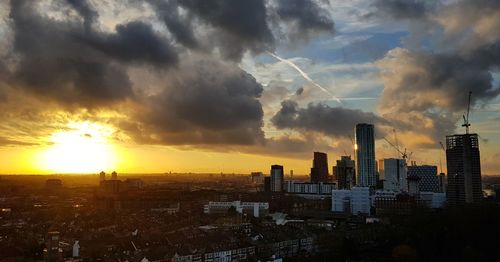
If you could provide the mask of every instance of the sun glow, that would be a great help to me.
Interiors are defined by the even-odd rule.
[[[44,150],[39,158],[41,168],[49,172],[64,173],[94,173],[103,170],[109,170],[115,168],[117,161],[117,153],[110,139],[113,133],[113,128],[95,123],[86,122],[70,123],[67,130],[56,132],[49,138],[49,142],[53,144]]]

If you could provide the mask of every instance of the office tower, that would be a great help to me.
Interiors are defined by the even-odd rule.
[[[423,165],[412,165],[408,167],[408,177],[415,176],[420,178],[419,185],[419,191],[424,192],[433,192],[437,193],[442,192],[440,185],[440,179],[437,174],[437,166]]]
[[[270,180],[270,188],[272,192],[280,192],[283,190],[284,180],[284,175],[283,166],[279,165],[272,165],[271,167]]]
[[[318,152],[314,152],[313,166],[311,169],[311,182],[314,183],[324,182],[328,182],[328,168],[327,155],[326,153]]]
[[[361,123],[356,125],[355,134],[355,153],[356,175],[356,182],[358,186],[369,186],[376,187],[376,174],[375,153],[374,130],[374,126],[370,124]]]
[[[264,192],[271,192],[271,177],[267,176],[265,177],[264,178]]]
[[[341,156],[341,159],[336,161],[336,165],[334,168],[335,178],[337,181],[338,189],[348,189],[352,188],[355,184],[355,161],[351,160],[351,156]]]
[[[457,135],[451,135],[446,137],[446,152],[448,185],[447,186],[447,200],[450,205],[460,205],[466,203],[478,203],[482,198],[481,172],[480,161],[480,154],[477,134],[459,134]]]
[[[388,159],[384,159],[380,164],[384,165],[379,167],[381,179],[383,179],[383,189],[389,191],[406,192],[408,191],[406,161],[403,159],[397,159],[392,158]]]

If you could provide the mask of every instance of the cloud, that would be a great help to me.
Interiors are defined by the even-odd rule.
[[[335,32],[334,23],[328,11],[321,7],[316,1],[302,0],[278,0],[277,2],[276,13],[279,18],[287,23],[288,23],[288,30],[292,39],[308,39],[313,35],[319,33],[328,33],[332,34]]]
[[[266,8],[264,0],[256,0],[252,1],[240,0],[227,1],[219,0],[208,0],[204,1],[190,0],[178,1],[178,3],[201,21],[209,24],[216,29],[214,42],[224,57],[236,60],[240,60],[244,52],[248,50],[254,53],[260,53],[266,50],[270,50],[274,49],[274,38],[270,28],[268,27]]]
[[[98,50],[111,57],[124,62],[142,61],[159,66],[164,66],[175,65],[177,62],[177,55],[174,49],[170,47],[167,41],[156,35],[151,26],[151,25],[138,21],[134,21],[123,25],[116,26],[116,33],[110,34],[94,35],[87,38],[83,37],[82,41],[88,44]]]
[[[62,104],[90,105],[107,103],[127,98],[133,96],[130,81],[125,68],[120,62],[146,62],[160,64],[171,64],[176,62],[175,55],[168,44],[160,39],[152,30],[150,25],[139,22],[132,22],[128,24],[117,26],[115,34],[104,34],[90,31],[77,21],[67,20],[58,20],[39,14],[30,1],[11,1],[11,8],[10,17],[12,21],[14,34],[13,56],[20,57],[10,77],[10,85],[14,87],[20,87],[42,97],[47,97],[58,101]],[[88,12],[78,11],[88,16]]]
[[[239,62],[247,51],[253,54],[257,54],[267,51],[273,51],[277,43],[294,41],[306,42],[313,36],[324,33],[334,33],[334,23],[326,7],[312,0],[276,1],[255,0],[251,1],[241,0],[226,1],[220,0],[211,0],[199,1],[195,0],[173,1],[156,1],[150,0],[149,2],[154,8],[158,17],[162,20],[169,31],[180,44],[191,49],[216,50],[225,58]]]
[[[319,132],[332,137],[348,137],[353,134],[353,131],[357,123],[365,123],[384,124],[386,121],[372,113],[364,112],[360,110],[350,109],[339,107],[332,107],[322,104],[308,104],[306,108],[299,108],[298,103],[290,100],[286,100],[281,103],[281,109],[272,117],[271,121],[278,129],[290,129]]]
[[[147,97],[142,100],[137,113],[134,117],[135,123],[122,123],[122,127],[128,129],[140,142],[177,145],[188,144],[254,144],[263,141],[262,120],[263,115],[262,106],[258,100],[262,92],[262,87],[252,76],[231,63],[225,63],[203,55],[191,55],[182,60],[178,68],[169,72],[165,79],[164,88],[161,92]]]
[[[466,109],[469,91],[473,92],[471,103],[473,107],[479,100],[486,101],[494,98],[500,94],[500,89],[492,84],[492,77],[488,68],[454,54],[438,54],[427,52],[414,52],[404,49],[394,49],[383,59],[377,62],[384,82],[384,90],[378,108],[380,114],[389,120],[405,123],[407,130],[414,130],[429,135],[433,141],[440,141],[447,135],[454,133],[455,127],[462,114]]]
[[[479,47],[496,43],[500,37],[500,29],[498,25],[500,22],[500,2],[493,0],[462,0],[449,5],[442,9],[435,15],[431,17],[431,21],[442,27],[441,40],[443,47],[447,49],[454,46],[457,51],[462,53],[466,53]]]
[[[388,16],[397,19],[420,19],[436,9],[439,4],[439,1],[415,0],[375,0],[372,5],[376,10],[374,13],[370,13],[369,16]]]
[[[195,35],[190,17],[183,16],[180,14],[177,1],[164,1],[150,0],[149,2],[154,8],[156,12],[159,17],[164,23],[169,31],[175,38],[179,43],[191,49],[197,49],[200,45]]]
[[[394,123],[407,132],[420,135],[421,147],[438,147],[437,141],[442,141],[446,135],[453,134],[467,106],[468,93],[472,90],[472,106],[494,99],[500,94],[500,87],[496,86],[492,74],[500,65],[500,32],[497,26],[491,25],[500,23],[500,4],[496,1],[482,0],[478,1],[462,0],[445,4],[439,3],[432,7],[424,8],[427,3],[420,1],[404,1],[406,5],[419,4],[421,8],[411,9],[419,14],[394,17],[399,19],[412,18],[411,24],[425,24],[424,27],[414,26],[405,42],[409,47],[392,49],[381,59],[376,62],[385,86],[378,107],[378,112],[386,119]],[[403,1],[380,1],[377,5],[384,5],[386,9],[392,4]],[[389,8],[397,13],[397,8],[404,9],[400,2]],[[424,49],[421,44],[425,43]]]
[[[0,147],[7,146],[29,146],[38,145],[37,143],[33,143],[22,141],[15,140],[11,140],[11,139],[0,136]]]
[[[66,0],[66,2],[74,8],[84,19],[84,26],[85,30],[90,31],[93,23],[95,22],[98,17],[98,13],[92,8],[86,0]]]
[[[5,24],[12,38],[6,59],[2,59],[0,70],[1,82],[0,101],[7,109],[17,101],[37,101],[31,106],[17,106],[8,110],[22,122],[23,133],[20,137],[26,136],[26,128],[28,121],[39,121],[41,125],[51,125],[36,113],[35,105],[44,108],[41,112],[47,115],[47,110],[65,110],[70,114],[82,109],[96,112],[82,115],[92,119],[98,110],[124,113],[127,117],[112,117],[108,120],[120,127],[139,143],[200,146],[205,145],[265,145],[263,126],[262,86],[249,74],[236,65],[244,53],[255,55],[273,49],[280,38],[283,24],[289,25],[285,33],[309,38],[314,33],[333,32],[334,22],[316,1],[294,1],[290,7],[281,2],[274,4],[264,0],[248,1],[239,0],[230,2],[214,0],[200,1],[148,1],[148,5],[132,0],[122,2],[132,9],[150,9],[156,17],[134,16],[130,19],[110,19],[109,5],[83,0],[54,1],[47,5],[24,0],[11,0],[8,4],[8,20]],[[156,77],[150,80],[134,74],[140,70]],[[45,136],[54,130],[48,129],[33,136]],[[28,117],[22,117],[23,110],[31,112]],[[231,62],[219,62],[222,57]],[[57,127],[65,125],[58,120]]]

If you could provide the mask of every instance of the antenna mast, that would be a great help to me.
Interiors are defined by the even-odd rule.
[[[469,117],[470,107],[472,91],[469,92],[468,101],[467,110],[466,115],[463,115],[464,122],[465,123],[461,125],[466,128],[466,134],[469,134],[469,128],[471,124],[469,122]]]

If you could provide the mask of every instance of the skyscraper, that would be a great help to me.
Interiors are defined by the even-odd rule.
[[[377,182],[376,179],[375,149],[374,134],[374,126],[371,124],[362,123],[356,125],[355,134],[355,152],[356,176],[356,182],[358,186],[370,186],[375,187]]]
[[[313,166],[311,169],[311,182],[314,183],[324,182],[328,182],[328,170],[327,155],[326,153],[318,152],[314,152]]]
[[[271,166],[270,179],[270,188],[272,192],[280,192],[283,190],[284,180],[284,173],[283,166],[279,165],[273,165]]]
[[[383,188],[384,190],[401,192],[399,191],[408,192],[406,161],[403,159],[397,159],[391,158],[389,159],[385,159],[380,163],[384,166],[379,166],[380,174],[381,179],[383,179]]]
[[[480,163],[480,154],[477,134],[460,134],[458,135],[451,135],[446,137],[446,155],[448,176],[447,195],[447,200],[450,205],[460,205],[466,203],[478,203],[482,198],[481,170]]]
[[[339,189],[351,189],[355,184],[355,161],[351,160],[351,156],[341,156],[341,159],[336,161],[336,165],[334,168],[334,172],[336,177],[338,188]]]

